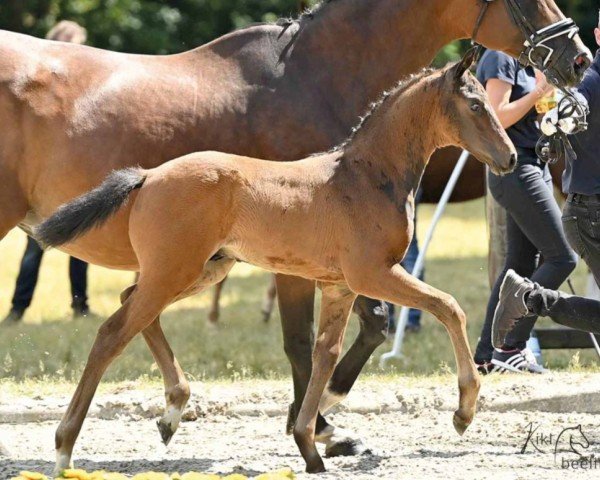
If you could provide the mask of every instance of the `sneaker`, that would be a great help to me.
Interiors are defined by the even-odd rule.
[[[526,316],[529,312],[526,304],[525,295],[529,293],[535,288],[535,284],[527,279],[520,276],[512,270],[508,270],[501,285],[499,296],[499,301],[494,314],[492,329],[492,343],[495,348],[501,348],[504,344],[506,336],[514,327],[522,317]]]
[[[538,365],[534,357],[528,359],[521,350],[502,351],[504,350],[495,349],[491,362],[493,366],[492,373],[504,373],[508,372],[521,373],[530,373],[541,374],[545,371],[542,366]]]
[[[3,326],[10,326],[18,324],[22,319],[24,315],[25,311],[24,310],[16,309],[13,308],[3,320],[1,324]]]

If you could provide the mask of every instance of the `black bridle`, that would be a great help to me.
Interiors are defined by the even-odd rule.
[[[571,18],[566,18],[541,29],[537,30],[527,18],[517,0],[504,0],[506,8],[514,23],[522,33],[525,39],[524,48],[519,57],[519,63],[524,66],[534,66],[547,74],[548,70],[553,69],[551,77],[556,81],[560,73],[553,68],[555,64],[563,55],[567,47],[566,43],[559,52],[546,43],[552,40],[566,35],[571,41],[580,30]],[[558,128],[554,135],[541,137],[536,146],[536,153],[541,160],[548,163],[553,163],[560,159],[576,159],[576,155],[566,134]],[[574,118],[576,127],[572,134],[587,130],[587,110],[569,90],[560,85],[559,87],[565,94],[558,107],[558,118]],[[489,5],[496,0],[482,0],[482,7],[477,19],[472,36],[472,43],[477,44],[476,39]],[[538,59],[534,59],[537,53]]]
[[[524,48],[519,57],[519,62],[524,66],[535,66],[544,72],[553,67],[554,63],[562,56],[567,46],[566,44],[559,53],[546,43],[561,36],[566,36],[571,40],[579,31],[579,29],[574,21],[569,18],[561,20],[553,24],[538,30],[535,28],[524,13],[517,0],[504,0],[507,10],[513,21],[522,33],[525,39],[524,44]],[[481,10],[476,22],[472,36],[472,42],[476,43],[477,36],[488,8],[495,0],[480,0],[483,2]],[[536,52],[539,56],[539,60],[534,59]]]

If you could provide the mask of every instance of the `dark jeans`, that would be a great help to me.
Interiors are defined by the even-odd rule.
[[[587,264],[595,277],[596,283],[600,285],[600,196],[597,198],[589,197],[583,199],[575,195],[575,199],[570,197],[564,208],[562,218],[565,232],[570,243],[575,250]],[[531,293],[527,301],[528,307],[533,313],[550,317],[556,322],[569,327],[584,331],[600,334],[600,302],[582,297],[572,296],[559,292],[546,289],[541,289]]]
[[[39,270],[44,252],[37,243],[29,236],[27,246],[21,262],[20,271],[17,280],[14,295],[12,301],[13,309],[23,311],[30,306],[36,285],[38,280]],[[69,271],[71,283],[72,303],[72,308],[82,308],[87,307],[87,272],[88,264],[71,256],[70,260]]]
[[[561,213],[553,195],[551,176],[547,167],[542,167],[537,158],[520,155],[518,166],[514,172],[501,178],[490,173],[488,180],[491,193],[498,202],[507,212],[507,255],[505,267],[494,285],[488,304],[485,320],[475,355],[475,361],[479,363],[491,360],[493,349],[491,338],[491,327],[495,310],[498,302],[500,286],[508,269],[513,269],[519,274],[547,288],[556,289],[565,281],[576,266],[577,258],[575,253],[568,244],[561,222]],[[522,320],[510,333],[506,338],[506,346],[524,348],[537,319],[535,315]],[[543,263],[538,266],[540,254],[543,258]]]

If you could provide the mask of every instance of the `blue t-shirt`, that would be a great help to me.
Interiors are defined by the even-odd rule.
[[[487,50],[479,62],[477,70],[477,78],[485,89],[488,79],[499,79],[512,85],[512,92],[510,98],[510,102],[518,100],[535,90],[536,85],[535,72],[532,67],[522,67],[517,60],[502,52]],[[538,115],[534,107],[520,121],[506,130],[509,137],[518,148],[534,149],[541,135],[538,120]]]
[[[574,161],[567,160],[567,164],[563,177],[563,192],[568,193],[576,193],[586,195],[600,194],[600,157],[599,153],[600,145],[600,49],[596,54],[593,64],[587,71],[582,82],[577,89],[577,97],[583,102],[587,103],[590,112],[587,119],[589,125],[586,131],[569,137],[577,157]]]

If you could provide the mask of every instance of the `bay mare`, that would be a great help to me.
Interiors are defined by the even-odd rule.
[[[332,148],[348,135],[356,120],[379,95],[403,76],[429,64],[438,50],[450,41],[471,36],[484,3],[476,0],[331,0],[321,4],[313,14],[279,25],[260,25],[240,30],[190,52],[169,56],[126,55],[82,46],[45,41],[8,32],[0,32],[0,226],[0,239],[17,224],[28,231],[62,204],[99,184],[111,170],[130,166],[155,167],[169,160],[194,151],[213,150],[276,160],[292,160]],[[287,424],[292,425],[310,376],[315,282],[280,274],[277,279],[285,349],[292,366],[295,398]],[[380,313],[379,302],[360,299],[354,304],[360,316],[361,330],[351,349],[338,365],[327,391],[332,403],[346,395],[373,350],[384,341],[385,316]],[[164,336],[158,318],[142,333],[165,379],[166,415],[185,404],[190,394],[188,384]],[[506,1],[497,0],[489,4],[476,38],[486,46],[517,56],[523,51],[524,35],[508,14]],[[124,239],[106,236],[102,228],[63,249],[74,256],[90,255],[92,263],[120,269],[137,269],[128,252],[118,250]],[[552,57],[552,73],[566,84],[578,83],[586,50],[578,36],[562,36],[548,42],[560,57]],[[517,2],[531,25],[540,29],[565,18],[552,0],[521,0]],[[360,450],[360,442],[354,436],[342,435],[321,417],[318,421],[318,439],[326,444],[328,454],[351,454]],[[165,442],[174,432],[162,431]]]
[[[476,53],[473,48],[461,62],[440,71],[425,71],[402,82],[377,105],[347,142],[330,152],[287,164],[216,152],[193,153],[153,169],[132,168],[113,172],[101,186],[65,205],[35,230],[35,236],[45,246],[60,246],[92,234],[93,228],[102,225],[105,235],[120,239],[114,250],[141,272],[137,283],[122,293],[122,306],[100,328],[80,382],[56,434],[57,473],[70,465],[73,447],[101,377],[114,358],[170,304],[220,282],[237,261],[244,261],[281,274],[295,275],[318,283],[323,293],[310,382],[294,428],[294,437],[311,473],[324,471],[324,464],[315,447],[315,430],[321,397],[339,358],[348,317],[357,295],[366,295],[429,311],[447,327],[456,356],[460,399],[454,417],[454,427],[462,435],[474,417],[479,386],[466,334],[466,317],[453,297],[414,278],[399,265],[413,236],[414,197],[427,162],[436,148],[454,143],[468,149],[498,173],[510,172],[516,163],[517,153],[488,102],[484,89],[468,70]],[[85,260],[94,259],[94,252],[82,255]]]

